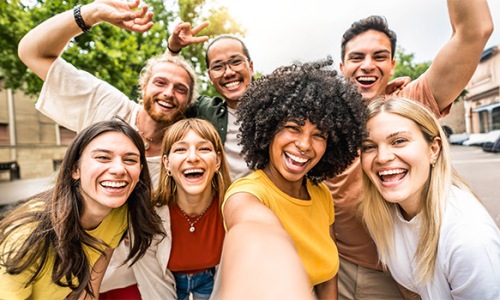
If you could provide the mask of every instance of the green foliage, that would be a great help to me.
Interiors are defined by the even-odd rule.
[[[212,24],[199,34],[212,37],[219,34],[228,33],[238,34],[244,36],[245,32],[241,27],[230,15],[225,7],[219,7],[214,0],[145,0],[142,4],[147,4],[154,13],[153,21],[155,25],[147,32],[143,34],[131,32],[106,24],[99,24],[86,33],[78,36],[71,41],[63,54],[63,58],[79,69],[85,70],[110,83],[133,99],[137,99],[137,82],[140,71],[145,64],[146,60],[154,56],[160,55],[164,52],[169,32],[179,20],[187,21],[194,25],[200,24],[203,20],[209,20]],[[2,16],[0,23],[0,72],[5,78],[5,87],[21,90],[30,95],[38,95],[43,82],[20,61],[17,55],[17,47],[20,40],[29,30],[54,15],[70,9],[77,4],[84,4],[91,1],[65,0],[0,0],[0,9]],[[182,55],[193,64],[200,78],[202,92],[211,96],[216,93],[208,82],[204,57],[204,45],[199,44],[188,47],[182,51]]]
[[[427,70],[432,62],[425,62],[416,64],[413,60],[414,60],[414,53],[406,53],[402,47],[398,47],[396,51],[395,58],[397,62],[395,67],[394,74],[393,78],[408,76],[413,80],[417,78]]]

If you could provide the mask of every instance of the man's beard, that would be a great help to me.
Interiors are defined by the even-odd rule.
[[[170,125],[184,117],[184,111],[181,111],[177,105],[172,111],[166,112],[159,112],[154,109],[155,101],[153,98],[144,99],[144,109],[148,114],[155,122],[167,125]]]

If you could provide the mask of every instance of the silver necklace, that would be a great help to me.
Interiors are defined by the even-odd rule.
[[[143,131],[141,130],[139,126],[140,126],[138,118],[138,116],[137,115],[136,122],[136,127],[138,128],[138,132],[143,139],[145,139],[144,144],[145,150],[148,150],[150,147],[150,143],[154,143],[154,140],[145,136]]]
[[[181,212],[184,216],[187,221],[190,225],[189,231],[192,233],[195,231],[195,227],[194,226],[203,216],[211,205],[213,200],[213,198],[212,198],[209,203],[208,205],[198,217],[192,222],[190,220],[188,216],[184,211],[178,204],[178,206]]]

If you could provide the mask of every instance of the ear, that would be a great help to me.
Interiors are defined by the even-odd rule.
[[[442,142],[441,138],[437,137],[435,137],[433,141],[430,145],[430,161],[431,163],[436,161],[438,158],[440,154]]]
[[[221,153],[219,150],[216,155],[216,171],[219,171],[220,170],[221,162]]]
[[[392,59],[391,62],[391,69],[390,76],[392,77],[394,74],[396,64],[396,60],[394,59]]]
[[[340,62],[339,65],[339,69],[341,72],[342,73],[343,73],[343,69],[344,67],[342,62]]]
[[[167,155],[163,155],[162,158],[162,162],[164,167],[166,171],[169,171],[170,170],[169,163]]]
[[[72,169],[73,169],[72,174],[72,178],[75,180],[79,180],[80,178],[79,168],[77,164],[75,164]]]
[[[249,62],[249,66],[251,73],[251,77],[253,77],[255,73],[254,72],[253,62],[251,59]]]

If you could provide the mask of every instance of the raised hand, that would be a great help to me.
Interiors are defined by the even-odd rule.
[[[196,36],[198,33],[209,25],[208,20],[193,28],[192,28],[190,23],[186,22],[181,22],[177,25],[169,38],[168,43],[169,48],[171,52],[175,53],[179,52],[182,48],[192,44],[198,43],[202,43],[208,41],[208,36]]]
[[[89,14],[89,18],[91,19],[95,16],[94,22],[90,21],[93,24],[103,21],[124,29],[136,32],[144,32],[149,30],[153,25],[152,19],[154,14],[148,10],[148,6],[144,5],[139,8],[140,0],[135,0],[131,2],[125,2],[114,0],[98,0],[93,3],[95,6],[94,11]]]

